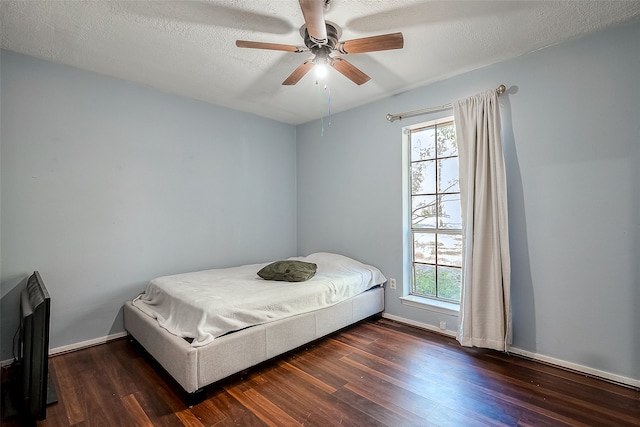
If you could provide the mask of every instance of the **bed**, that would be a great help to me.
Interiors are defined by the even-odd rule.
[[[257,275],[277,263],[255,264],[166,276],[151,280],[142,294],[124,305],[124,325],[129,334],[150,353],[187,393],[196,393],[208,385],[383,311],[385,277],[377,268],[338,254],[318,253],[303,257],[296,257],[285,260],[306,265],[315,265],[317,269],[308,280],[293,282],[287,277],[276,280],[266,280]]]

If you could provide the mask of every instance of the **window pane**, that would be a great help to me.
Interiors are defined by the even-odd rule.
[[[460,192],[459,186],[458,163],[458,157],[454,157],[452,158],[443,159],[438,161],[438,169],[439,173],[438,182],[438,193],[443,193]]]
[[[462,253],[462,236],[458,234],[446,234],[440,233],[437,238],[438,242],[438,264],[450,266],[461,267]]]
[[[445,267],[437,267],[437,271],[438,297],[453,300],[459,302],[461,293],[461,269]]]
[[[414,262],[427,263],[436,264],[436,237],[435,233],[413,233],[413,250]]]
[[[456,142],[455,128],[454,123],[444,125],[440,125],[437,127],[438,149],[438,157],[446,157],[456,155],[458,154],[457,141]]]
[[[460,194],[451,194],[449,195],[438,196],[438,227],[448,229],[461,229],[461,215]]]
[[[436,205],[436,196],[414,196],[412,199],[412,228],[436,228],[436,214],[437,210]]]
[[[436,160],[431,160],[429,161],[421,161],[412,164],[411,179],[412,194],[436,194]]]
[[[433,159],[435,156],[435,130],[432,128],[411,132],[411,161]]]
[[[436,297],[435,274],[435,267],[426,265],[414,264],[414,276],[412,292],[418,294],[431,297]]]

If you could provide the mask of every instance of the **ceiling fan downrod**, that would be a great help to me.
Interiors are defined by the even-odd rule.
[[[327,21],[325,24],[327,39],[320,43],[309,34],[308,30],[306,25],[301,25],[300,32],[304,40],[304,44],[313,52],[315,48],[322,47],[328,47],[329,50],[333,50],[337,44],[339,39],[341,35],[341,30],[337,25]]]

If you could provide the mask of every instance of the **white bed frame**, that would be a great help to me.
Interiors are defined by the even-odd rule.
[[[170,333],[159,326],[157,321],[132,305],[131,301],[126,302],[124,308],[124,327],[188,393],[194,393],[217,381],[301,346],[366,318],[381,313],[384,309],[384,288],[376,287],[335,305],[311,312],[248,328],[217,338],[211,343],[201,347],[192,347],[186,340]]]

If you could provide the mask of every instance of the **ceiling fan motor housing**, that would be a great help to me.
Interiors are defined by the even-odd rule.
[[[318,64],[327,64],[329,61],[329,55],[335,48],[341,35],[341,30],[333,23],[326,22],[327,42],[323,44],[319,44],[309,36],[306,25],[302,26],[300,31],[303,36],[305,44],[314,55],[313,63]]]

